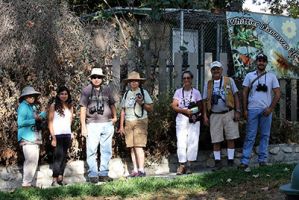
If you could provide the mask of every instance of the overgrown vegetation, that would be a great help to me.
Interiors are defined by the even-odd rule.
[[[11,199],[36,200],[41,199],[45,200],[60,199],[89,199],[108,198],[113,196],[113,199],[121,199],[125,198],[136,199],[192,199],[196,198],[203,199],[219,199],[217,198],[227,199],[283,199],[283,194],[279,192],[279,186],[289,182],[294,165],[280,164],[254,169],[251,173],[247,173],[234,169],[212,173],[208,173],[196,174],[171,178],[155,178],[151,177],[128,179],[124,179],[115,181],[101,185],[83,184],[77,184],[64,187],[41,189],[31,189],[27,190],[19,189],[11,193],[0,192],[0,199],[7,200]]]

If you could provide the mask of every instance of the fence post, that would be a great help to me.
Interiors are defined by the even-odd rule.
[[[286,91],[285,93],[286,89],[286,81],[282,79],[280,81],[281,95],[282,93],[281,98],[279,103],[280,107],[280,118],[282,119],[286,119]]]
[[[291,82],[291,119],[292,121],[296,121],[297,119],[297,81],[296,79],[292,79]]]

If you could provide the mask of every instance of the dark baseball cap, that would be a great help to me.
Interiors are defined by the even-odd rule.
[[[268,59],[266,55],[262,53],[260,53],[256,56],[256,60],[262,59],[267,62],[268,62]]]

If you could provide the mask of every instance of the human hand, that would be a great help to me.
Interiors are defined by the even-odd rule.
[[[83,137],[87,137],[88,133],[87,134],[87,130],[85,126],[82,126],[81,129],[81,134]]]
[[[269,108],[267,108],[263,111],[263,115],[266,117],[270,115],[271,114],[273,110],[272,109],[268,107]]]
[[[57,143],[56,137],[54,136],[52,136],[51,145],[54,147],[56,147]]]
[[[208,115],[204,115],[203,117],[203,121],[204,125],[209,126],[209,120],[207,116]]]
[[[120,127],[117,132],[118,133],[122,136],[125,134],[124,129],[123,127]]]
[[[117,117],[113,117],[115,118],[110,119],[113,124],[115,124],[117,121]]]
[[[236,122],[238,122],[240,119],[240,112],[236,111],[234,113],[234,119],[232,119]]]
[[[136,97],[136,102],[140,105],[142,105],[144,103],[143,100],[143,96],[141,94],[137,94]]]
[[[243,111],[243,116],[246,121],[248,117],[248,111],[246,110]]]

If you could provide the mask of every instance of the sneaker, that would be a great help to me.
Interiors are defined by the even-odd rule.
[[[227,165],[229,166],[227,167],[233,167],[234,165],[234,160],[232,159],[228,159]]]
[[[60,186],[60,185],[57,181],[53,181],[51,185],[51,186],[56,187]]]
[[[222,165],[221,160],[215,160],[215,165],[212,170],[213,171],[217,171],[222,169]]]
[[[144,172],[138,171],[138,173],[137,177],[145,177],[146,175],[146,173]]]
[[[89,182],[94,183],[98,183],[99,182],[99,178],[97,177],[89,177]]]
[[[180,175],[186,174],[186,167],[184,165],[180,165],[177,170],[177,173],[175,174]]]
[[[114,180],[110,177],[108,176],[99,176],[98,179],[100,182],[110,182]]]
[[[238,169],[239,169],[245,172],[251,172],[251,170],[249,166],[245,164],[241,163],[238,167]]]
[[[127,177],[131,178],[136,177],[138,176],[138,172],[132,171],[130,175]]]

